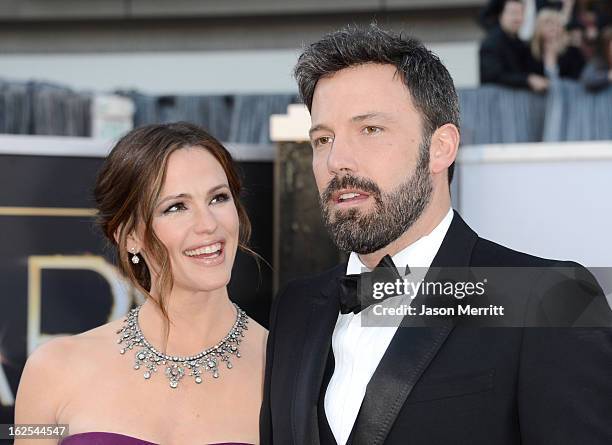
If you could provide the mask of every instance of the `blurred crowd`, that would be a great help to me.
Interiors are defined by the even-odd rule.
[[[595,91],[605,88],[612,83],[612,0],[491,0],[481,13],[479,20],[488,33],[480,48],[480,84],[497,84],[511,87],[526,88],[536,92],[545,92],[556,79],[571,79],[581,82],[588,90]]]

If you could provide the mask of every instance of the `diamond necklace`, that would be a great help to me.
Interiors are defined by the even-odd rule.
[[[138,324],[138,316],[141,306],[132,309],[127,315],[122,328],[117,331],[119,335],[118,344],[122,344],[122,348],[118,351],[123,355],[129,350],[135,350],[135,359],[133,369],[138,370],[143,366],[145,370],[143,376],[147,381],[159,367],[165,366],[165,374],[168,379],[171,388],[177,388],[179,381],[186,375],[192,376],[197,384],[202,383],[202,374],[209,371],[215,379],[219,377],[219,366],[221,362],[225,362],[228,369],[232,368],[230,357],[234,354],[237,358],[241,357],[238,347],[247,328],[248,318],[245,312],[234,303],[237,312],[236,321],[227,335],[217,344],[193,356],[180,357],[167,355],[154,348],[145,338]]]

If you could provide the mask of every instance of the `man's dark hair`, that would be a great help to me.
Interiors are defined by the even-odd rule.
[[[524,6],[524,0],[504,0],[500,2],[499,3],[499,4],[497,12],[497,18],[499,19],[505,9],[507,4],[512,3],[518,3]],[[555,3],[550,4],[550,2],[546,5],[547,9],[549,7],[553,9],[557,9],[557,10],[561,8],[561,4],[560,1],[557,7]]]
[[[314,92],[317,83],[320,79],[331,75],[343,69],[368,63],[387,64],[395,66],[410,94],[416,107],[420,112],[424,122],[423,139],[428,141],[437,128],[450,122],[459,128],[459,102],[452,78],[438,57],[431,52],[418,40],[381,29],[374,23],[365,28],[347,27],[329,34],[306,48],[299,58],[294,73],[302,100],[311,111]],[[454,163],[448,169],[449,185],[453,177]]]
[[[485,29],[489,31],[498,26],[499,26],[499,18],[504,10],[507,3],[514,2],[523,4],[523,0],[489,0],[487,4],[481,10],[479,14],[479,22]]]

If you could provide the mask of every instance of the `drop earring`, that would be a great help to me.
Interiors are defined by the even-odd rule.
[[[130,250],[133,255],[131,259],[131,262],[136,265],[137,264],[140,262],[140,259],[137,253],[135,248],[131,248]]]

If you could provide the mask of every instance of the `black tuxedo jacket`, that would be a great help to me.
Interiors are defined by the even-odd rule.
[[[612,444],[612,328],[489,328],[465,326],[450,316],[434,327],[399,328],[368,385],[350,440],[353,445],[400,444],[418,445],[459,444],[572,444],[581,445]],[[315,277],[292,282],[276,297],[272,310],[260,428],[262,445],[327,445],[331,439],[319,429],[324,414],[320,400],[333,329],[339,313],[337,281],[345,272],[344,264]],[[559,263],[516,252],[481,238],[455,213],[452,223],[431,266],[466,266],[547,267]],[[578,314],[587,306],[596,309],[602,320],[600,326],[610,326],[610,310],[603,298],[593,306],[593,292],[576,281],[553,284],[583,297],[575,309]],[[517,284],[533,307],[541,309],[542,284],[550,281],[545,278]],[[582,266],[570,263],[580,274],[593,278]]]

